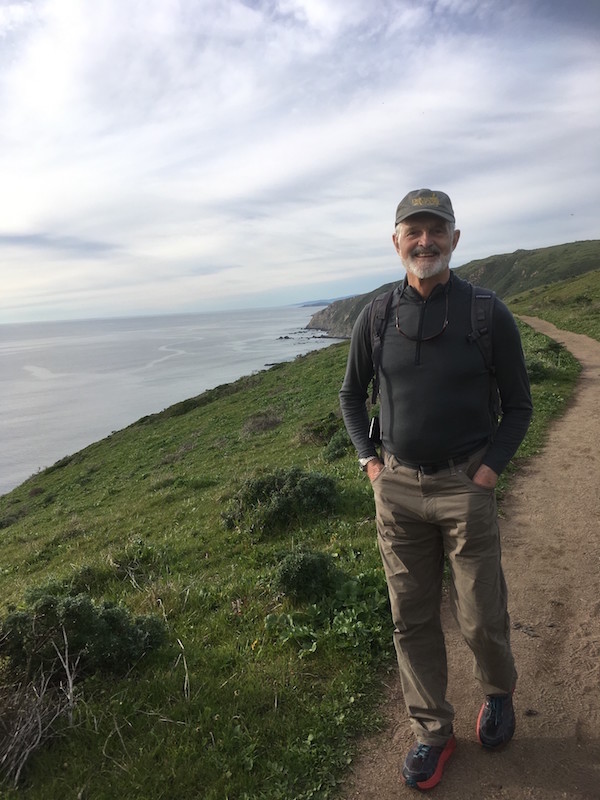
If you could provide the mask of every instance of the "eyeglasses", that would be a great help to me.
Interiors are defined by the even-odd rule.
[[[449,323],[448,319],[449,297],[448,290],[445,293],[445,308],[444,321],[441,329],[436,333],[432,335],[424,337],[411,335],[402,330],[399,321],[398,312],[396,312],[395,325],[397,331],[404,337],[411,341],[418,342],[423,342],[430,341],[437,338],[443,334]]]

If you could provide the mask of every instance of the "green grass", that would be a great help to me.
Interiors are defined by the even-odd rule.
[[[500,504],[504,492],[512,477],[522,463],[538,453],[543,445],[550,422],[564,411],[568,403],[581,368],[573,356],[562,345],[535,331],[529,325],[519,324],[529,374],[534,410],[529,430],[517,453],[499,480],[497,491]]]
[[[456,270],[457,274],[475,284],[492,289],[503,298],[537,287],[546,286],[559,281],[570,280],[600,268],[600,239],[574,242],[531,250],[521,249],[509,254],[495,255],[463,265]]]
[[[530,289],[507,299],[512,311],[517,314],[526,314],[537,316],[555,324],[559,328],[587,335],[600,341],[600,269],[553,284]]]
[[[72,728],[63,723],[56,737],[30,759],[18,791],[6,786],[1,797],[34,800],[79,796],[96,800],[164,798],[219,800],[296,800],[333,797],[355,750],[357,734],[376,729],[382,670],[395,669],[385,583],[376,546],[372,492],[341,432],[337,393],[343,377],[348,345],[343,343],[211,391],[145,419],[39,473],[0,500],[0,593],[3,617],[22,604],[28,589],[46,586],[72,596],[84,592],[97,602],[109,601],[125,605],[134,615],[156,614],[166,622],[168,643],[140,660],[124,677],[90,676],[81,683]],[[281,525],[249,524],[246,512],[225,521],[222,513],[238,506],[255,479],[299,467],[306,474],[320,473],[334,484],[334,509],[295,513]],[[570,354],[524,327],[524,344],[534,372],[535,421],[513,467],[539,450],[549,420],[564,409],[579,370]],[[281,565],[300,553],[323,553],[329,566],[323,595],[303,601],[283,594]],[[307,558],[302,564],[322,564],[323,560]]]

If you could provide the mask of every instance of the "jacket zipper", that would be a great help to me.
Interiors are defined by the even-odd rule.
[[[421,361],[421,349],[423,328],[424,326],[425,309],[428,299],[421,301],[420,316],[415,353],[415,365],[420,365]]]

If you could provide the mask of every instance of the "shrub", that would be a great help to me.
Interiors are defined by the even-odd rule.
[[[153,616],[140,616],[133,618],[126,608],[106,602],[97,606],[88,595],[82,593],[74,597],[55,594],[43,594],[34,599],[30,607],[13,611],[0,623],[0,657],[7,658],[12,670],[31,674],[41,667],[51,670],[57,659],[57,652],[63,652],[66,640],[70,657],[77,662],[79,674],[96,672],[123,674],[147,652],[159,646],[165,639],[165,628],[162,620]]]
[[[299,550],[284,557],[277,570],[276,579],[277,587],[287,595],[296,600],[313,602],[329,595],[334,591],[338,582],[339,572],[336,568],[332,557],[324,553]]]
[[[341,429],[334,434],[323,451],[323,456],[326,462],[330,462],[342,458],[347,452],[351,444],[350,439],[345,429]]]
[[[60,721],[67,718],[69,725],[73,725],[73,712],[80,698],[79,680],[92,672],[123,674],[147,652],[161,645],[166,637],[164,622],[157,617],[149,616],[132,617],[124,607],[108,603],[97,605],[84,593],[73,596],[61,594],[57,581],[28,591],[26,597],[26,608],[11,611],[0,623],[0,705],[2,712],[0,723],[0,769],[3,779],[17,786],[23,769],[31,756],[56,734]]]
[[[336,499],[336,485],[332,478],[317,472],[305,472],[297,466],[286,469],[280,469],[245,481],[228,505],[222,516],[225,526],[230,529],[238,527],[251,533],[268,534],[283,530],[300,521],[330,511],[334,508]]]

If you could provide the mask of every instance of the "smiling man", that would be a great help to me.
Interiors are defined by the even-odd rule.
[[[517,678],[510,645],[506,586],[502,569],[495,491],[497,479],[515,453],[528,428],[532,410],[528,379],[518,329],[507,307],[489,291],[477,289],[451,272],[449,262],[460,237],[450,199],[444,192],[422,189],[409,192],[397,206],[393,244],[407,272],[404,281],[387,297],[378,298],[365,308],[355,324],[340,400],[345,424],[374,490],[379,547],[387,579],[394,625],[394,639],[405,702],[416,741],[405,758],[401,775],[407,785],[426,790],[440,782],[444,766],[456,747],[453,725],[454,710],[446,698],[447,678],[446,656],[440,613],[444,558],[450,563],[452,611],[474,656],[474,674],[484,698],[476,725],[477,736],[483,748],[498,749],[512,738],[515,726],[512,696]],[[380,439],[369,436],[368,387],[374,379],[373,401],[380,400]],[[489,345],[487,352],[476,340],[484,338]],[[476,319],[483,320],[481,328],[473,328]],[[501,419],[496,401],[500,393]]]

